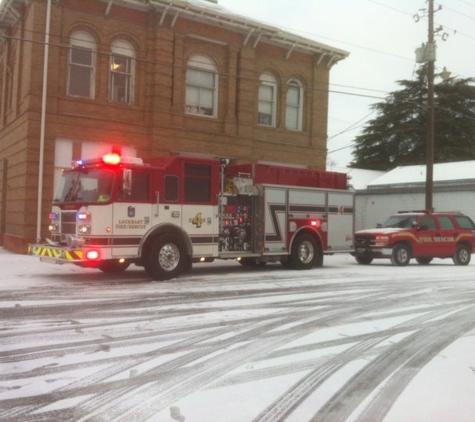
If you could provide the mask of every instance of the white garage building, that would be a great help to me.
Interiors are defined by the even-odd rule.
[[[426,165],[415,165],[398,167],[386,173],[355,169],[345,169],[350,177],[350,183],[356,191],[356,230],[376,227],[377,223],[381,223],[391,214],[404,210],[421,210],[425,208]],[[462,161],[449,163],[435,164],[433,172],[434,185],[433,190],[433,205],[435,211],[460,211],[468,215],[475,221],[475,161]]]

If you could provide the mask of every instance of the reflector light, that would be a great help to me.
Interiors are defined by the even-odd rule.
[[[104,163],[113,165],[117,165],[120,164],[121,160],[121,156],[119,154],[115,153],[109,153],[111,154],[107,154],[102,157]]]
[[[90,260],[97,260],[99,257],[99,252],[96,250],[89,250],[91,251],[87,251],[86,256],[87,259]]]

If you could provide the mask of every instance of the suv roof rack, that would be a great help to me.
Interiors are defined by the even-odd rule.
[[[426,209],[424,210],[399,210],[398,212],[399,214],[410,213],[424,213],[428,214],[432,212],[431,211]]]

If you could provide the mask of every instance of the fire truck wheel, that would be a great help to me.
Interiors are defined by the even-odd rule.
[[[421,265],[429,265],[433,258],[431,257],[418,257],[420,258],[416,258],[416,262]]]
[[[405,245],[406,244],[399,243],[394,246],[391,257],[391,261],[393,265],[402,266],[407,266],[411,258],[411,252],[409,246]]]
[[[323,261],[322,258],[322,254],[318,247],[317,243],[312,236],[303,234],[296,239],[293,244],[291,252],[291,266],[296,269],[309,269],[316,266],[322,265]]]
[[[130,263],[128,262],[120,262],[117,260],[109,260],[101,263],[98,268],[103,272],[106,273],[115,274],[123,272],[129,267]]]
[[[467,265],[470,263],[471,257],[471,249],[466,245],[458,245],[456,249],[456,251],[453,257],[454,264],[457,265]]]
[[[373,259],[372,257],[362,256],[360,256],[356,255],[355,258],[358,264],[364,265],[368,265],[372,263]]]
[[[176,236],[169,235],[164,235],[156,239],[152,247],[145,266],[147,273],[155,280],[167,280],[176,277],[187,270],[187,259],[185,249],[180,241],[177,241]]]

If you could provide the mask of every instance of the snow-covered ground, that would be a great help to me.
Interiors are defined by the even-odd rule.
[[[141,268],[133,267],[117,277],[91,270],[40,263],[36,258],[12,254],[0,248],[0,420],[29,421],[169,421],[222,422],[259,421],[463,421],[475,420],[475,284],[472,264],[466,267],[454,266],[451,260],[436,260],[429,266],[392,267],[387,260],[364,266],[357,265],[350,255],[325,256],[324,267],[308,271],[289,271],[274,263],[251,271],[231,261],[195,266],[191,274],[168,282],[150,282]]]

